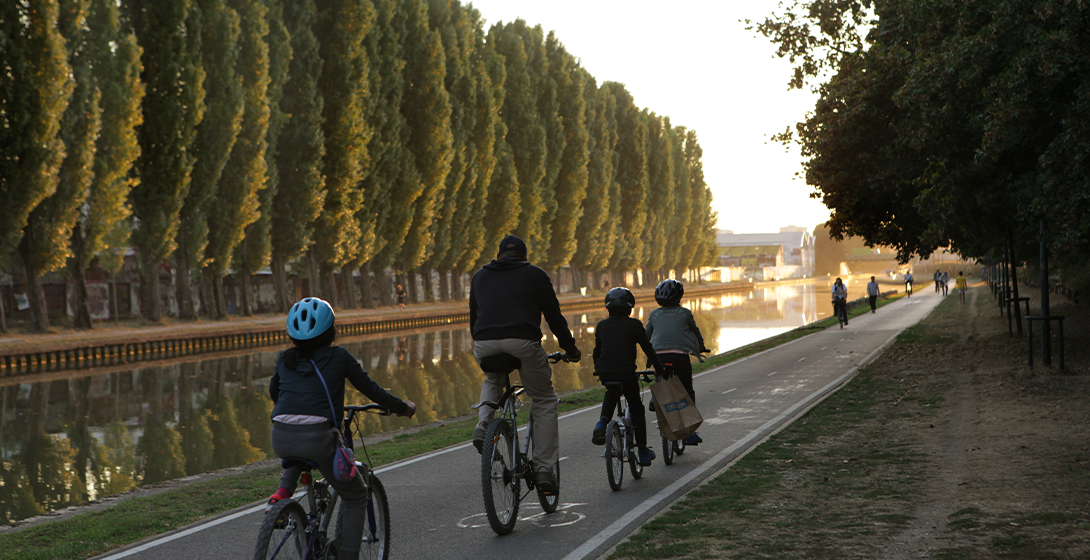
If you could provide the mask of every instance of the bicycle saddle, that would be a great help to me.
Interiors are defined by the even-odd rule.
[[[508,374],[521,367],[521,363],[520,358],[504,353],[494,355],[485,357],[480,360],[479,364],[482,370],[489,373],[504,374]]]
[[[287,458],[282,458],[281,467],[286,470],[290,468],[297,467],[303,470],[308,470],[317,469],[318,467],[316,462],[305,458],[295,457],[289,457]]]

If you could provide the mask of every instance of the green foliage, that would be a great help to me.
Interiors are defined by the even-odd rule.
[[[665,262],[667,237],[671,222],[675,216],[675,192],[676,186],[671,135],[673,131],[668,117],[660,117],[651,112],[648,119],[648,174],[649,178],[648,201],[648,216],[643,235],[645,250],[644,258],[640,265],[646,270],[661,270]]]
[[[237,62],[237,74],[241,77],[244,107],[243,118],[235,144],[224,167],[217,196],[207,206],[209,241],[206,253],[211,270],[218,275],[224,275],[231,265],[234,250],[242,240],[247,227],[259,218],[260,201],[258,194],[266,185],[266,163],[265,156],[270,112],[267,91],[269,84],[269,48],[265,40],[269,30],[266,18],[267,8],[262,0],[230,0],[230,4],[240,15],[239,58]]]
[[[413,203],[412,223],[398,259],[404,270],[412,270],[422,265],[430,255],[430,246],[434,233],[434,217],[444,198],[443,188],[453,160],[453,141],[450,97],[444,85],[445,58],[441,36],[428,25],[428,8],[424,0],[413,0],[406,3],[404,46],[406,61],[404,72],[405,83],[401,111],[406,120],[407,150],[411,155],[423,190]]]
[[[192,146],[205,110],[205,74],[201,60],[201,31],[199,11],[193,1],[151,2],[127,0],[123,3],[143,51],[142,60],[146,93],[142,106],[144,123],[137,129],[141,152],[134,169],[141,180],[131,189],[130,198],[137,224],[133,232],[133,241],[145,263],[157,263],[175,250],[181,208],[188,193],[194,161]]]
[[[555,153],[558,160],[555,181],[551,187],[555,210],[550,221],[544,224],[551,233],[546,258],[541,260],[548,267],[560,267],[569,264],[577,248],[576,231],[582,216],[582,204],[587,192],[589,153],[589,136],[584,81],[588,76],[571,54],[566,51],[554,34],[550,33],[546,42],[550,82],[555,86],[556,106],[554,122],[561,124],[559,132],[550,130],[549,139],[550,160]]]
[[[323,66],[319,51],[319,44],[314,32],[317,16],[313,2],[283,2],[284,21],[291,39],[292,58],[289,65],[288,80],[284,86],[279,105],[280,112],[289,116],[279,137],[275,155],[277,174],[280,180],[272,205],[271,243],[273,255],[283,263],[300,257],[313,241],[314,223],[323,207],[325,196],[322,166],[325,151],[322,124],[323,98],[319,89],[319,80]]]
[[[19,241],[31,211],[44,199],[54,193],[57,187],[58,171],[65,154],[64,142],[59,135],[61,123],[73,86],[64,40],[57,29],[58,3],[54,0],[34,0],[25,2],[4,2],[0,8],[0,51],[4,52],[4,72],[0,72],[0,198],[5,202],[0,207],[0,252],[7,254]]]
[[[131,30],[122,24],[117,3],[109,0],[91,0],[87,17],[86,52],[93,70],[89,78],[100,93],[101,127],[96,144],[92,179],[87,199],[80,211],[77,234],[73,234],[73,253],[82,252],[81,259],[86,262],[94,255],[119,254],[127,243],[131,225],[128,221],[131,210],[126,200],[135,180],[129,173],[140,152],[135,130],[142,122],[141,104],[145,93],[144,85],[140,79],[140,55],[142,50]],[[101,257],[100,266],[107,260]]]
[[[488,188],[486,211],[485,237],[482,247],[481,260],[486,262],[496,255],[495,249],[503,237],[515,230],[519,222],[521,200],[518,173],[515,162],[513,149],[506,139],[508,127],[501,115],[506,102],[507,90],[507,68],[504,56],[495,49],[495,27],[489,34],[484,51],[485,64],[489,79],[493,87],[492,107],[496,110],[493,137],[494,170]]]
[[[604,86],[599,88],[592,77],[586,74],[585,81],[587,91],[585,95],[587,114],[586,121],[590,130],[587,191],[583,203],[582,215],[576,231],[577,251],[572,262],[574,266],[593,271],[604,271],[612,258],[617,234],[618,223],[615,217],[619,212],[620,188],[614,169],[613,155],[617,140],[616,117],[616,100],[611,89]]]
[[[609,267],[613,269],[632,269],[644,263],[645,248],[642,233],[646,226],[648,211],[649,180],[647,164],[648,116],[637,108],[630,93],[620,83],[608,82],[602,85],[609,89],[616,101],[617,140],[614,157],[615,176],[620,188],[619,212],[620,222],[616,245]]]
[[[325,196],[323,209],[315,228],[315,245],[320,263],[329,268],[337,268],[355,259],[364,244],[373,243],[371,223],[365,224],[368,234],[361,226],[357,215],[363,209],[364,197],[359,185],[369,164],[367,145],[372,131],[366,119],[367,98],[371,94],[368,82],[369,65],[365,50],[365,41],[376,17],[371,0],[319,0],[317,4],[318,14],[316,33],[319,38],[319,52],[323,63],[318,88],[324,98],[322,128],[325,140],[325,156],[322,164],[325,177]]]

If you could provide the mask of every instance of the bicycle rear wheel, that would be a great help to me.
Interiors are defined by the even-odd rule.
[[[685,445],[684,439],[681,439],[673,443],[673,448],[675,455],[679,456],[682,455],[685,451],[686,446]]]
[[[558,461],[553,470],[553,474],[557,484],[557,491],[551,494],[546,494],[539,488],[537,488],[537,493],[541,507],[547,514],[555,512],[559,504],[560,467],[560,463]]]
[[[664,437],[661,438],[662,442],[662,448],[664,464],[667,465],[671,465],[673,461],[674,455],[674,449],[673,442],[672,442]]]
[[[503,535],[511,532],[516,522],[520,497],[519,479],[516,475],[516,462],[517,452],[511,429],[506,420],[494,419],[487,430],[482,451],[482,485],[485,509],[491,528],[498,534]]]
[[[307,516],[301,505],[290,499],[283,499],[278,502],[267,512],[259,531],[253,560],[303,560],[307,557],[308,539],[306,532]]]
[[[607,478],[610,486],[613,491],[620,490],[623,479],[624,470],[623,459],[624,454],[623,441],[618,422],[614,420],[607,425],[606,432],[606,438],[604,454],[606,460]]]

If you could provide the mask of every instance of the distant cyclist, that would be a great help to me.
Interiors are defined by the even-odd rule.
[[[555,492],[558,484],[551,473],[559,460],[558,401],[552,382],[552,371],[541,343],[542,335],[540,324],[543,315],[569,362],[578,362],[581,355],[561,310],[549,276],[545,271],[527,262],[527,248],[523,240],[514,235],[508,235],[501,241],[496,259],[480,269],[472,278],[469,304],[471,332],[474,340],[474,355],[479,364],[484,357],[505,353],[520,359],[519,375],[526,391],[532,400],[531,413],[535,431],[533,457],[536,486],[546,492]],[[501,374],[487,373],[481,388],[481,402],[498,400],[504,391]],[[479,423],[473,433],[473,441],[479,452],[482,448],[487,427],[496,411],[490,407],[479,407]]]
[[[696,397],[693,385],[692,369],[690,355],[698,355],[709,351],[705,346],[703,337],[690,310],[680,305],[684,292],[684,284],[674,279],[665,279],[656,286],[655,296],[656,302],[661,306],[650,313],[647,321],[646,332],[660,361],[671,368],[695,403]],[[702,442],[702,438],[695,432],[684,439],[685,445],[696,445]]]
[[[842,316],[845,326],[848,322],[846,309],[847,299],[847,289],[841,278],[837,277],[831,290],[833,298],[834,313],[839,317],[842,312]]]
[[[904,280],[907,297],[911,297],[913,289],[913,274],[909,271],[904,273]]]

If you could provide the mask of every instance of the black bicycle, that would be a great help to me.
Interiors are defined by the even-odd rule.
[[[509,374],[521,366],[521,361],[516,357],[506,354],[500,354],[480,360],[483,371],[503,375],[504,391],[497,402],[486,401],[473,406],[474,410],[486,405],[500,412],[488,425],[482,449],[481,481],[486,515],[492,528],[497,534],[504,535],[512,531],[517,520],[519,504],[532,491],[536,491],[541,506],[545,513],[554,513],[559,505],[560,463],[554,466],[553,475],[558,487],[555,492],[547,492],[535,485],[533,464],[530,459],[534,445],[533,417],[529,414],[525,443],[520,446],[517,421],[517,411],[521,402],[518,397],[525,391],[523,385],[512,385]],[[548,355],[549,363],[567,361],[565,353],[559,352]],[[527,493],[522,494],[521,485],[524,481]]]
[[[632,475],[635,480],[641,478],[643,471],[643,467],[639,462],[629,404],[621,389],[622,382],[602,382],[607,390],[614,389],[618,394],[615,417],[607,424],[605,434],[605,447],[603,455],[606,461],[607,478],[609,485],[613,491],[619,491],[623,482],[624,468],[624,463],[628,463]],[[647,383],[652,381],[650,377],[654,370],[636,371],[640,381]]]
[[[285,468],[298,467],[302,469],[300,479],[306,488],[303,504],[293,499],[281,499],[267,513],[259,531],[253,560],[336,560],[339,556],[343,507],[335,490],[326,479],[315,480],[311,473],[318,465],[304,458],[284,458],[281,465]],[[357,461],[357,476],[361,478],[368,493],[360,557],[369,560],[387,560],[389,556],[390,526],[387,496],[381,483],[369,467],[370,459],[366,463]],[[377,404],[349,405],[344,406],[346,414],[343,424],[345,440],[353,442],[353,432],[360,433],[357,413],[368,412],[389,415],[389,410]],[[363,446],[364,458],[368,454]]]

